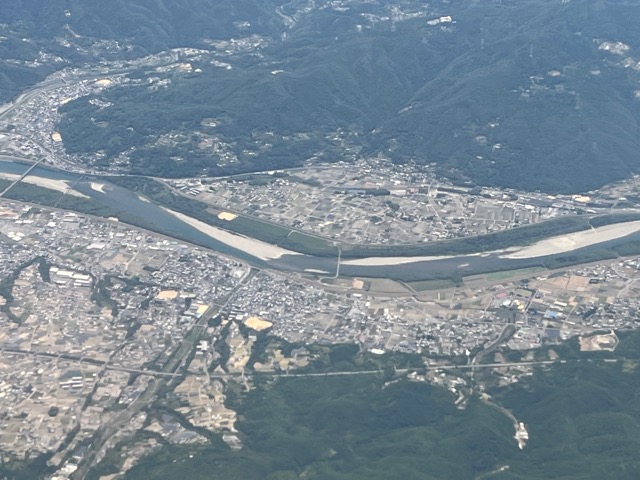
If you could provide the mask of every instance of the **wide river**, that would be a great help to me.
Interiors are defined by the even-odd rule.
[[[77,174],[37,167],[30,172],[28,179],[32,177],[32,182],[42,186],[48,181],[66,182],[78,192],[109,208],[126,212],[131,218],[131,223],[167,236],[187,241],[245,261],[256,266],[294,272],[325,272],[329,276],[336,273],[337,259],[285,253],[278,256],[266,257],[251,252],[257,249],[245,246],[243,242],[229,242],[225,243],[175,215],[151,202],[145,201],[130,191],[102,181],[100,187],[96,188],[96,180]],[[515,269],[541,265],[543,260],[555,255],[538,256],[533,258],[508,258],[503,251],[488,254],[433,258],[410,258],[398,260],[388,259],[375,259],[341,262],[339,275],[357,277],[386,277],[408,281],[426,278],[441,278]],[[604,241],[588,246],[569,250],[573,255],[618,244],[640,241],[640,227],[635,231],[628,226],[624,229],[624,224],[619,224],[622,237],[616,238],[610,234]],[[29,165],[14,162],[0,157],[0,175],[5,174],[19,175],[25,172]],[[558,248],[556,255],[568,252]]]

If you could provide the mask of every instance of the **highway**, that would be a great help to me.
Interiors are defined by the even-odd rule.
[[[167,372],[155,370],[130,368],[121,366],[111,365],[105,361],[82,356],[77,356],[60,353],[41,352],[30,350],[25,350],[7,347],[0,347],[0,354],[4,353],[9,354],[58,359],[73,361],[99,366],[107,370],[121,371],[130,373],[156,377],[166,377],[164,378],[180,377],[181,373]]]
[[[18,349],[8,347],[4,348],[0,347],[0,353],[23,355],[28,355],[36,357],[57,358],[100,366],[106,369],[161,378],[178,378],[184,374],[176,370],[193,347],[194,338],[182,343],[188,348],[177,351],[172,361],[168,362],[168,372],[166,367],[162,370],[138,369],[112,365],[105,361],[86,357]],[[210,378],[224,379],[237,378],[242,376],[249,377],[262,377],[266,376],[274,378],[278,377],[287,378],[318,377],[325,377],[380,374],[381,370],[359,370],[355,371],[338,371],[297,373],[279,372],[223,373],[209,373]],[[542,360],[536,361],[508,362],[504,363],[428,365],[423,367],[396,369],[395,373],[404,374],[421,370],[461,370],[531,366],[537,366],[567,363],[567,360]],[[206,316],[205,325],[207,320],[216,314],[220,309],[216,308]],[[197,329],[203,325],[201,320],[193,329]],[[580,361],[579,358],[571,361]]]

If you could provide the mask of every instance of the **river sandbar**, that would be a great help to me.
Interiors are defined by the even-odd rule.
[[[455,256],[415,256],[413,257],[369,257],[351,260],[347,260],[341,261],[341,264],[353,266],[392,266],[401,265],[409,263],[442,260],[453,258]]]
[[[93,190],[101,193],[105,193],[104,187],[105,189],[105,184],[102,183],[92,182],[91,181],[90,185]]]
[[[88,196],[72,189],[67,181],[63,180],[50,179],[50,178],[28,175],[20,181],[22,182],[64,193],[70,195],[83,198],[89,198]],[[14,181],[19,179],[22,175],[7,173],[0,173],[0,177],[9,180]]]
[[[640,221],[633,221],[608,225],[583,231],[573,233],[549,238],[535,243],[529,246],[520,248],[506,255],[501,255],[501,258],[516,259],[526,259],[564,253],[597,244],[621,238],[640,231]]]
[[[248,254],[265,261],[277,259],[285,255],[300,255],[298,252],[290,251],[274,245],[227,231],[210,225],[206,223],[183,214],[169,209],[165,207],[160,207],[175,217],[193,227],[212,238],[225,244],[231,247],[242,251]]]

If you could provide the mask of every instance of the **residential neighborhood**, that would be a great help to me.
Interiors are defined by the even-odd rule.
[[[497,339],[505,349],[526,351],[575,337],[637,328],[640,259],[632,258],[598,263],[567,270],[526,272],[511,279],[488,275],[465,279],[463,286],[423,291],[420,295],[379,293],[319,283],[268,270],[258,269],[229,258],[115,222],[3,200],[0,210],[1,265],[0,350],[0,404],[3,412],[0,448],[18,458],[32,458],[42,453],[56,453],[50,460],[61,472],[74,470],[74,457],[85,450],[99,427],[110,422],[123,426],[104,445],[94,445],[98,459],[112,443],[144,427],[178,443],[207,442],[197,431],[186,430],[169,417],[148,418],[141,408],[155,397],[162,382],[173,390],[180,412],[195,426],[221,433],[232,448],[243,448],[235,432],[236,414],[224,404],[230,381],[250,390],[252,374],[289,374],[308,365],[309,355],[304,345],[354,344],[376,356],[395,351],[422,354],[434,367],[454,358],[472,358]],[[259,364],[250,361],[259,334],[300,346],[289,359],[276,349],[269,350],[272,360]],[[428,375],[421,381],[444,382],[452,389],[464,388],[467,381],[457,376]],[[533,367],[497,368],[507,382],[515,381]],[[585,341],[585,349],[606,348],[616,337]],[[151,441],[138,445],[141,456],[158,447]]]

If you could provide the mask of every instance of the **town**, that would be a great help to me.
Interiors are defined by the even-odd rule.
[[[610,205],[600,205],[585,195],[548,195],[515,191],[457,186],[435,175],[432,170],[412,165],[397,165],[384,158],[366,158],[351,163],[341,162],[285,171],[224,178],[200,178],[164,181],[175,190],[225,212],[224,219],[232,221],[239,215],[253,217],[321,237],[353,244],[413,244],[489,233],[542,221],[563,215],[574,215],[579,212],[598,213],[609,209]]]
[[[419,356],[421,367],[392,369],[398,377],[442,386],[454,395],[456,407],[464,409],[473,391],[483,391],[486,377],[477,374],[480,368],[491,372],[490,381],[505,386],[533,373],[533,369],[564,361],[552,348],[577,337],[581,351],[615,351],[618,332],[638,328],[640,258],[630,257],[553,270],[538,267],[463,277],[460,282],[431,280],[403,283],[381,278],[324,277],[271,270],[111,220],[4,199],[0,201],[0,449],[7,460],[34,460],[45,455],[54,480],[81,479],[88,470],[119,456],[119,473],[102,478],[113,480],[163,445],[206,445],[216,437],[234,451],[244,447],[237,414],[227,400],[229,391],[251,391],[257,377],[359,374],[381,374],[377,371],[314,371],[318,346],[355,345],[362,354],[383,360],[397,353]],[[408,245],[486,234],[565,216],[637,211],[633,200],[640,191],[640,176],[578,195],[556,195],[454,183],[439,176],[435,165],[396,164],[387,156],[361,157],[348,132],[338,130],[329,138],[344,154],[337,162],[308,162],[304,167],[222,177],[197,177],[159,180],[175,194],[190,198],[224,221],[256,220],[327,241],[355,245]],[[118,176],[129,171],[132,150],[114,157],[68,154],[59,130],[60,108],[86,95],[98,110],[113,106],[101,94],[116,86],[135,85],[156,91],[187,75],[199,75],[204,64],[231,70],[236,53],[260,51],[268,40],[254,35],[232,41],[206,40],[207,49],[181,48],[129,61],[103,61],[99,66],[61,70],[0,110],[0,153],[9,160],[27,161],[86,175]],[[218,120],[210,117],[195,132],[173,132],[157,137],[157,147],[194,142],[198,150],[213,155],[222,166],[236,163],[239,155],[217,130]],[[83,198],[67,181],[31,176],[16,180]],[[270,131],[254,135],[257,149],[269,148]],[[529,434],[521,424],[515,434],[522,449]],[[439,17],[431,26],[452,23],[451,17]],[[16,174],[0,172],[0,178],[15,180]],[[94,182],[90,187],[101,192],[105,184]],[[521,361],[512,361],[513,352],[523,355]],[[126,75],[144,69],[145,76]]]
[[[164,237],[110,221],[3,200],[0,210],[1,265],[0,402],[3,412],[0,449],[16,458],[33,458],[42,453],[54,453],[49,462],[58,467],[57,479],[71,475],[91,448],[94,463],[98,463],[117,442],[147,428],[176,443],[200,443],[209,441],[195,430],[187,430],[168,413],[152,418],[141,409],[168,387],[179,401],[177,409],[193,426],[219,433],[232,448],[243,448],[235,432],[236,413],[225,405],[225,393],[230,381],[251,389],[251,374],[286,374],[304,372],[311,358],[304,346],[352,343],[376,356],[393,351],[421,354],[430,367],[447,364],[454,358],[471,359],[497,339],[506,350],[528,351],[581,335],[585,350],[615,348],[616,334],[589,341],[593,334],[637,328],[639,259],[622,259],[557,271],[506,272],[466,278],[462,286],[426,290],[418,294],[384,294],[353,288],[357,278],[346,288],[261,269]],[[276,347],[269,347],[270,362],[249,362],[259,334],[300,346],[288,358]],[[442,384],[455,391],[465,385],[458,375],[411,376]],[[160,445],[151,438],[137,445],[127,460],[128,467]],[[495,367],[505,382],[513,382],[534,366],[507,368]],[[95,435],[111,427],[111,434],[96,442]]]

